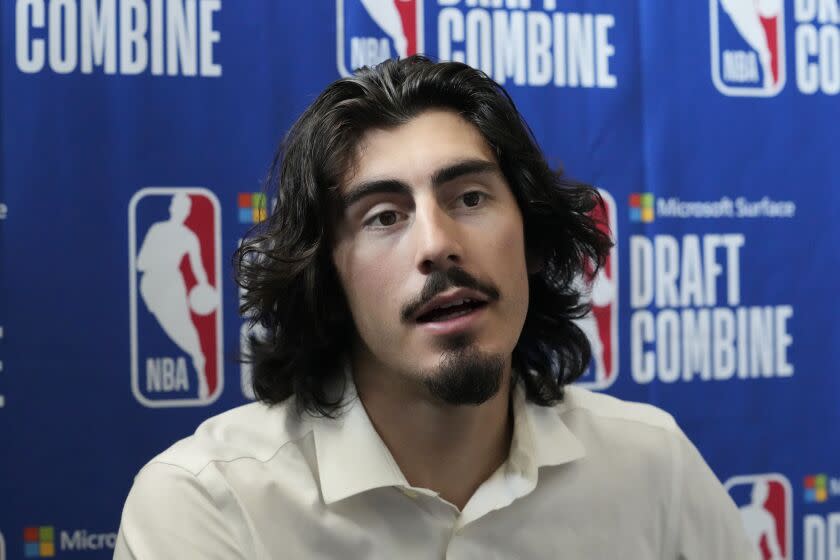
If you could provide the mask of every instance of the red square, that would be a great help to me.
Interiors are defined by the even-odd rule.
[[[805,477],[805,488],[808,489],[814,489],[816,486],[815,476],[814,475],[810,475]]]
[[[252,193],[239,193],[238,198],[238,204],[239,208],[251,208],[251,201]]]
[[[629,203],[631,208],[640,208],[641,204],[641,195],[638,193],[631,193],[629,199]]]
[[[24,542],[39,542],[39,531],[38,527],[25,527],[24,530]]]

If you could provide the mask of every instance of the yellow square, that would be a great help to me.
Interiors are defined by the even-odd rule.
[[[825,488],[821,488],[816,490],[816,501],[818,502],[822,502],[827,501],[827,491]]]
[[[653,208],[642,208],[641,215],[642,222],[648,223],[654,221],[654,213]]]
[[[258,223],[266,219],[266,211],[265,207],[259,207],[253,209],[253,217],[254,223]]]
[[[54,557],[55,553],[54,547],[54,543],[50,542],[51,543],[40,543],[40,548],[39,552],[41,557]]]

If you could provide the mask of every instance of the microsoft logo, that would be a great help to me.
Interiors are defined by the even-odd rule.
[[[824,474],[819,474],[815,475],[809,475],[804,478],[805,494],[805,503],[822,503],[828,500],[828,477]]]
[[[636,222],[649,223],[654,221],[654,197],[652,193],[631,193],[629,197],[629,216],[631,222]]]
[[[238,193],[239,223],[246,224],[256,224],[266,219],[266,196],[262,193],[257,192],[255,193]]]
[[[54,526],[39,526],[37,527],[28,527],[24,528],[24,558],[34,558],[55,557]]]

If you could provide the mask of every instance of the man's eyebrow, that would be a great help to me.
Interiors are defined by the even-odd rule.
[[[362,182],[350,188],[350,190],[341,197],[341,201],[342,205],[345,210],[364,198],[376,194],[389,193],[393,194],[410,195],[411,191],[410,187],[403,182],[395,179],[385,179],[381,180],[374,180]]]
[[[345,210],[364,198],[372,195],[385,193],[405,195],[411,195],[411,188],[405,183],[396,179],[376,179],[368,181],[364,181],[351,187],[341,198],[342,206]],[[437,170],[432,174],[431,181],[434,188],[466,175],[486,173],[500,173],[497,163],[481,159],[469,159],[457,162]]]
[[[460,161],[436,171],[432,176],[432,184],[436,187],[466,175],[488,173],[495,173],[500,172],[498,165],[491,161],[480,159],[469,159]]]

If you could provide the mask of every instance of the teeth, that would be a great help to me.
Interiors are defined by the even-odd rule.
[[[467,302],[471,302],[470,298],[467,298],[455,301],[454,301],[450,303],[439,306],[437,309],[445,309],[447,308],[456,306],[461,305]]]

